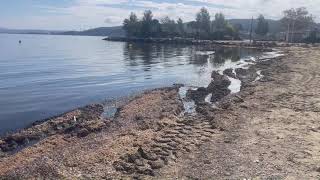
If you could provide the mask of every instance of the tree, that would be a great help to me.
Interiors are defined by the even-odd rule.
[[[201,32],[203,36],[208,36],[210,32],[210,25],[211,23],[210,18],[211,18],[209,13],[207,9],[203,7],[203,8],[200,9],[200,12],[197,13],[196,18],[196,23],[199,35],[200,35]]]
[[[255,33],[262,36],[266,35],[269,31],[269,26],[268,22],[264,17],[263,15],[259,15],[258,19],[256,20],[258,21],[257,26],[255,30]]]
[[[225,19],[225,17],[222,13],[218,13],[215,15],[215,19],[212,24],[213,26],[214,31],[224,31],[227,23]]]
[[[144,13],[143,18],[141,23],[142,23],[141,31],[140,32],[142,37],[151,37],[152,35],[152,25],[156,22],[153,22],[153,15],[151,10],[146,10]]]
[[[167,15],[166,17],[162,18],[161,21],[162,30],[165,36],[173,36],[177,34],[177,26],[175,20],[170,19]]]
[[[294,8],[287,10],[286,10],[283,12],[284,16],[281,20],[282,24],[287,28],[287,41],[290,42],[293,40],[293,37],[290,37],[290,30],[291,32],[292,33],[296,33],[294,32],[304,30],[308,28],[309,28],[310,25],[314,23],[314,19],[312,15],[311,14],[310,16],[308,11],[305,7],[302,7],[294,9]]]
[[[125,31],[127,35],[127,36],[131,37],[132,36],[137,36],[139,32],[139,28],[138,25],[139,21],[136,15],[137,14],[131,13],[128,19],[125,19],[123,23],[123,28]]]
[[[223,14],[221,13],[216,13],[215,15],[215,19],[212,24],[212,28],[214,32],[215,39],[224,39],[225,32],[227,23]]]

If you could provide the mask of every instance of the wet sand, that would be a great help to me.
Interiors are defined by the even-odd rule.
[[[91,105],[65,114],[0,140],[0,179],[136,179],[242,179],[246,178],[279,179],[320,179],[320,128],[319,124],[320,110],[319,87],[320,47],[281,47],[286,56],[276,58],[266,61],[261,61],[245,70],[238,70],[236,75],[242,82],[241,91],[223,98],[213,106],[209,103],[197,103],[197,114],[184,114],[184,105],[179,94],[179,86],[148,91],[134,98],[118,110],[114,119],[106,119],[101,116],[104,108],[100,105]],[[23,147],[24,143],[30,146]]]

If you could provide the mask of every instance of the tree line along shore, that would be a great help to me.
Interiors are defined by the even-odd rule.
[[[158,19],[154,18],[153,14],[151,10],[146,10],[140,19],[135,13],[132,12],[129,17],[123,21],[123,28],[126,34],[126,38],[132,39],[161,38],[182,38],[186,39],[191,38],[199,40],[242,40],[244,35],[248,39],[268,40],[271,35],[268,21],[261,13],[256,20],[252,17],[251,27],[245,30],[241,24],[230,24],[223,13],[216,13],[213,18],[207,9],[203,7],[195,16],[195,20],[188,22],[184,22],[180,17],[176,20],[171,18],[168,16]],[[283,12],[283,16],[280,21],[282,32],[278,32],[279,39],[284,40],[287,42],[312,42],[310,43],[320,42],[318,31],[319,31],[318,24],[314,22],[314,18],[305,7],[286,10]]]

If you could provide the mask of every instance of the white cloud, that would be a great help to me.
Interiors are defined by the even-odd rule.
[[[45,6],[37,7],[47,12],[46,14],[41,16],[35,15],[17,18],[3,19],[0,17],[1,26],[20,28],[60,29],[84,29],[102,26],[109,26],[120,25],[123,19],[127,17],[131,11],[135,12],[140,16],[145,9],[151,9],[157,18],[167,15],[176,19],[180,17],[186,21],[193,20],[196,12],[200,9],[201,3],[208,8],[210,12],[214,15],[214,13],[221,12],[225,14],[227,18],[247,18],[256,17],[259,13],[264,14],[267,18],[278,19],[282,16],[282,11],[289,8],[305,6],[314,15],[319,17],[320,13],[318,7],[320,7],[320,0],[181,0],[180,3],[170,3],[169,1],[161,2],[157,2],[149,0],[75,0],[69,7],[55,7]]]

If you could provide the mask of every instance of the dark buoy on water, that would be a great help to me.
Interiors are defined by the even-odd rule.
[[[21,42],[23,41],[19,40],[19,44],[23,43]]]

